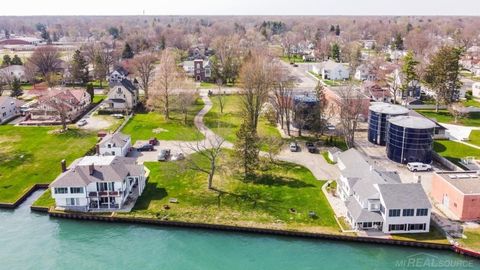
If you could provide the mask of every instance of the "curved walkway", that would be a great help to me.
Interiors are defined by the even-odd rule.
[[[160,141],[158,146],[155,151],[149,152],[139,152],[133,151],[132,155],[137,157],[140,163],[153,161],[157,161],[157,157],[160,149],[171,149],[172,154],[183,152],[186,155],[193,153],[195,147],[201,146],[202,148],[209,147],[214,143],[222,139],[204,124],[203,117],[209,112],[213,105],[208,95],[208,90],[204,89],[200,90],[200,95],[205,105],[197,114],[194,119],[194,123],[196,127],[205,137],[205,139],[201,141]],[[317,179],[324,180],[328,180],[337,179],[339,176],[339,171],[335,165],[328,164],[321,154],[312,154],[305,151],[291,153],[287,146],[275,157],[279,160],[289,162],[301,165],[309,169]],[[233,143],[224,140],[222,147],[230,149],[234,147]],[[267,152],[261,152],[261,156],[267,156]]]

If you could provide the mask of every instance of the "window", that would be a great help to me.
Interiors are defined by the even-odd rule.
[[[404,231],[405,229],[405,224],[390,224],[389,227],[389,231]]]
[[[70,189],[70,193],[75,194],[83,193],[83,187],[71,187]]]
[[[408,228],[409,232],[411,230],[425,230],[426,226],[426,224],[424,223],[422,224],[408,224]]]
[[[107,183],[103,182],[99,182],[101,183],[97,183],[97,190],[100,191],[104,191],[108,190],[108,188]]]
[[[403,216],[414,216],[414,209],[403,209]]]
[[[66,205],[69,206],[76,206],[77,204],[77,207],[80,203],[79,202],[79,198],[67,198],[66,201]]]
[[[400,209],[390,209],[389,212],[389,217],[399,217],[400,215]]]
[[[363,224],[363,228],[372,228],[372,222],[364,222]]]
[[[55,194],[66,194],[68,193],[68,189],[66,188],[55,188],[54,190]]]
[[[423,208],[421,209],[417,209],[416,214],[418,216],[427,216],[428,214],[428,209]]]
[[[380,211],[381,213],[385,214],[385,209],[383,205],[381,203],[380,207]]]

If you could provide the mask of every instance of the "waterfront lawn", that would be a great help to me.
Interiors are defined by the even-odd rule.
[[[451,113],[447,110],[439,110],[439,113],[434,110],[417,110],[417,112],[423,115],[428,118],[435,119],[437,122],[442,123],[454,124],[458,125],[473,126],[480,126],[480,113],[476,112],[470,113],[466,117],[458,119],[458,123],[455,123],[454,118]]]
[[[197,99],[197,101],[190,107],[187,119],[187,124],[184,124],[183,120],[183,115],[177,109],[172,109],[170,113],[170,119],[166,120],[164,116],[160,112],[137,113],[133,116],[122,130],[122,132],[131,135],[132,142],[139,140],[147,140],[154,137],[160,140],[168,140],[191,141],[203,139],[203,135],[197,129],[194,124],[194,117],[204,106],[202,99]]]
[[[461,244],[461,245],[474,250],[478,252],[480,252],[480,228],[465,228],[463,234],[464,234],[466,238],[458,239],[458,240]]]
[[[214,186],[217,191],[207,190],[207,178],[206,174],[186,169],[185,161],[160,163],[156,162],[144,163],[151,171],[146,189],[137,202],[132,212],[118,215],[153,218],[198,223],[210,223],[254,227],[338,233],[340,229],[334,218],[334,214],[320,187],[326,182],[316,180],[309,170],[301,166],[289,163],[272,164],[257,173],[255,180],[244,181],[241,176],[232,166],[235,162],[234,152],[226,150],[225,157],[221,159],[222,163],[226,168],[214,178]],[[202,159],[200,155],[195,154],[191,157],[207,167],[207,160]],[[309,211],[314,211],[317,216],[313,218],[309,216]],[[176,198],[179,203],[169,203],[170,198]],[[164,205],[168,205],[171,209],[165,210]]]
[[[214,96],[210,97],[212,101],[213,105],[212,109],[205,115],[204,120],[205,125],[228,141],[233,143],[237,140],[236,133],[243,120],[241,108],[242,104],[241,96],[237,95],[229,95],[225,97],[225,105],[223,114],[220,113],[220,107],[218,97]],[[280,134],[275,125],[271,125],[265,118],[261,117],[258,126],[258,132],[260,137],[270,136],[274,137],[281,138]]]
[[[480,150],[458,142],[446,140],[435,140],[434,143],[434,150],[439,154],[449,160],[461,166],[460,162],[461,158],[469,156],[474,156],[472,157],[480,158]]]
[[[50,207],[55,205],[55,201],[51,196],[51,191],[52,190],[48,189],[31,205],[39,207],[45,207],[50,208]]]
[[[480,130],[472,130],[469,136],[469,139],[468,143],[473,144],[479,146],[480,146]]]
[[[10,125],[0,126],[0,202],[5,203],[13,203],[18,199],[29,189],[36,183],[49,183],[53,181],[60,172],[60,161],[65,158],[68,163],[82,156],[95,145],[96,137],[94,133],[89,132],[76,129],[71,129],[61,135],[55,132],[58,127],[19,127]]]
[[[430,231],[427,233],[423,233],[401,234],[395,234],[391,235],[394,240],[414,241],[423,242],[435,243],[442,244],[449,244],[449,242],[441,231],[435,227],[434,226],[430,226]]]

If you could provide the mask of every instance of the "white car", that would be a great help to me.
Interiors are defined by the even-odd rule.
[[[124,117],[124,115],[120,114],[112,114],[111,116],[115,118],[120,119]]]
[[[179,154],[174,154],[171,158],[172,161],[182,160],[186,158],[185,157],[183,153],[177,153]]]
[[[422,171],[430,171],[432,170],[432,166],[428,164],[426,164],[419,162],[411,162],[407,164],[407,168],[411,171],[413,172]]]
[[[88,122],[84,119],[82,119],[78,121],[77,124],[78,127],[85,126],[87,123]]]

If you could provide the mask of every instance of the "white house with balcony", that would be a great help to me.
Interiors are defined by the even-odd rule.
[[[347,209],[347,219],[354,230],[366,230],[381,231],[387,234],[416,233],[429,232],[430,225],[431,205],[421,185],[412,183],[406,184],[400,182],[400,178],[397,172],[386,171],[376,167],[374,163],[367,161],[356,149],[351,149],[338,155],[337,160],[337,165],[341,171],[341,175],[337,183],[337,193],[344,202]]]
[[[137,164],[135,158],[131,158],[115,156],[88,156],[78,159],[73,162],[69,168],[66,168],[65,161],[62,161],[62,172],[50,185],[51,193],[57,208],[63,210],[88,212],[86,211],[99,212],[130,211],[137,199],[143,192],[148,174],[148,170],[142,165]]]
[[[104,156],[118,156],[125,157],[128,153],[131,148],[131,136],[118,132],[112,134],[108,134],[104,137],[102,139],[97,145],[97,154]]]
[[[348,68],[342,63],[338,63],[331,60],[329,60],[321,63],[312,65],[312,72],[318,75],[323,79],[330,80],[344,80],[349,78],[350,72]]]

